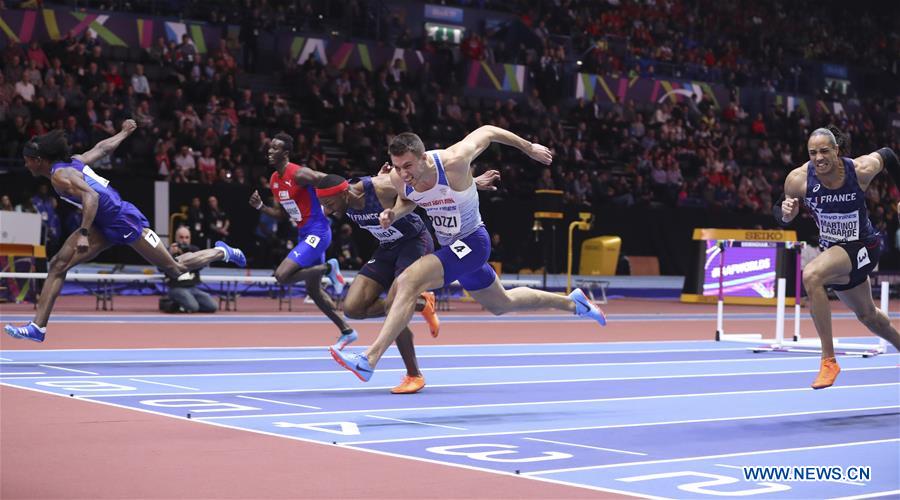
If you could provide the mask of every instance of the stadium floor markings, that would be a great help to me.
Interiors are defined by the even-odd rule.
[[[810,356],[742,354],[713,342],[666,342],[647,350],[647,344],[553,344],[542,357],[541,345],[493,346],[469,360],[477,365],[424,367],[431,382],[421,396],[405,399],[356,383],[346,372],[322,369],[287,376],[305,379],[309,384],[296,394],[273,381],[286,375],[264,371],[241,389],[227,391],[241,374],[146,374],[106,376],[11,376],[10,369],[30,369],[38,361],[53,367],[61,362],[47,358],[62,352],[73,362],[72,351],[35,351],[44,357],[13,365],[1,363],[2,384],[58,394],[75,391],[85,400],[180,418],[190,411],[197,422],[314,442],[343,442],[347,448],[497,472],[521,471],[544,480],[608,491],[679,497],[686,491],[705,496],[727,491],[742,492],[749,483],[733,478],[737,465],[721,455],[769,456],[737,438],[744,425],[761,432],[749,432],[768,438],[751,440],[760,445],[790,442],[812,447],[830,445],[817,436],[781,434],[763,431],[824,421],[863,419],[869,423],[894,419],[894,425],[872,425],[852,431],[853,438],[873,443],[896,436],[900,394],[895,353],[868,359],[842,358],[842,384],[821,393],[807,389]],[[646,453],[647,461],[668,460],[702,470],[664,477],[647,468],[630,475],[587,480],[582,469],[620,463],[624,453]],[[677,455],[714,448],[672,447],[669,432],[679,425],[689,436],[705,430],[725,448],[713,464],[702,461],[709,454]],[[528,354],[560,361],[612,354],[637,361],[610,363],[563,363],[493,366],[483,362],[518,361],[520,348],[533,350]],[[173,393],[129,394],[120,383],[140,376],[137,381],[175,385]],[[89,350],[76,365],[106,373],[107,363],[90,365],[91,358],[103,361],[104,350]],[[462,352],[434,349],[430,363],[450,365]],[[620,386],[619,397],[571,399],[572,394],[586,393],[590,385],[599,394]],[[788,483],[793,489],[771,491],[776,497],[821,492],[818,488]],[[226,360],[270,369],[279,362],[293,360],[256,359],[249,361]],[[586,376],[582,382],[551,381],[560,370]],[[529,391],[498,391],[496,385],[529,383]],[[202,364],[217,366],[205,358],[215,353],[191,350],[186,362],[204,357]],[[141,359],[172,354],[169,350],[141,351]],[[882,482],[872,481],[864,487],[844,481],[840,487],[881,488]],[[633,437],[647,435],[655,439],[635,448]],[[227,350],[229,354],[254,358],[253,351]],[[323,411],[283,412],[287,406]],[[873,471],[890,480],[892,474],[880,469]],[[685,359],[680,352],[707,359]],[[478,349],[454,347],[476,355]],[[495,380],[483,380],[490,368]],[[351,398],[341,390],[358,390]],[[542,400],[556,392],[557,400]],[[285,350],[271,350],[283,358]],[[548,468],[546,462],[565,466]],[[387,369],[395,377],[400,369]],[[550,422],[567,425],[547,427]],[[843,495],[844,489],[828,492]]]

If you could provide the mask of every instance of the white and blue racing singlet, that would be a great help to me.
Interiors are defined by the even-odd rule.
[[[405,194],[407,198],[424,208],[430,220],[439,243],[443,246],[448,245],[475,232],[483,224],[480,214],[478,193],[474,180],[465,191],[455,191],[450,187],[441,161],[437,151],[426,152],[433,158],[438,176],[437,183],[430,189],[421,193],[405,185]]]
[[[865,195],[859,184],[852,158],[842,158],[845,174],[843,186],[833,190],[825,187],[817,177],[813,163],[809,162],[807,166],[807,185],[805,203],[811,210],[819,230],[820,245],[826,248],[838,243],[857,241],[867,243],[878,237],[878,233],[872,225],[868,217]]]

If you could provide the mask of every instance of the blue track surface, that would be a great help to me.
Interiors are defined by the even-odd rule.
[[[167,415],[199,422],[407,457],[644,496],[672,498],[710,498],[724,494],[766,498],[829,498],[900,494],[900,356],[894,352],[872,358],[841,357],[842,372],[835,387],[819,392],[808,388],[818,369],[817,356],[797,353],[751,353],[739,345],[710,342],[657,342],[649,343],[537,344],[421,346],[416,349],[429,386],[417,396],[393,396],[387,391],[405,372],[396,351],[390,350],[371,381],[365,385],[335,364],[323,348],[169,349],[0,351],[0,380],[2,384]],[[833,474],[838,466],[845,477],[818,481],[744,480],[744,466],[781,467],[819,467],[803,471]],[[862,466],[863,478],[846,477]]]

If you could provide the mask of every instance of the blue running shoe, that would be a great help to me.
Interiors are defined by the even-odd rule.
[[[345,353],[335,349],[333,346],[328,349],[336,362],[356,375],[361,381],[366,382],[370,379],[374,371],[370,366],[367,357],[363,354],[352,352]]]
[[[337,296],[341,296],[345,285],[345,281],[343,276],[340,271],[338,259],[333,258],[326,261],[330,266],[330,272],[326,275],[331,282],[334,288],[334,291]]]
[[[27,325],[21,327],[17,327],[7,324],[4,328],[5,332],[14,338],[31,340],[35,342],[43,342],[45,337],[46,328],[39,328],[33,321]]]
[[[340,335],[337,342],[331,347],[339,351],[344,349],[348,345],[354,342],[358,339],[358,335],[355,330],[351,330],[351,331],[345,334]]]
[[[576,288],[568,296],[576,305],[576,315],[593,319],[599,323],[602,327],[606,325],[606,318],[604,313],[596,305],[592,303],[580,288]]]
[[[246,266],[246,258],[244,254],[240,249],[232,247],[222,241],[215,241],[214,247],[221,248],[225,251],[225,262],[230,263],[242,268]]]

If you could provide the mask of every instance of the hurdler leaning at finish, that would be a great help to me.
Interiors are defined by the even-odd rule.
[[[387,317],[378,338],[363,354],[329,349],[335,360],[365,382],[369,380],[380,358],[410,321],[419,293],[458,281],[487,310],[498,315],[515,311],[551,308],[572,312],[605,325],[606,317],[578,288],[567,297],[545,291],[521,287],[506,291],[487,260],[491,249],[490,238],[481,220],[478,195],[469,164],[494,142],[514,147],[544,165],[552,163],[552,153],[544,146],[530,142],[507,130],[493,126],[482,126],[448,149],[426,151],[422,140],[413,133],[400,133],[388,145],[392,165],[391,180],[398,193],[396,204],[380,214],[381,228],[388,228],[398,219],[412,212],[417,205],[424,208],[431,222],[441,248],[432,254],[421,257],[406,269],[395,281],[396,291],[389,305]]]
[[[868,218],[865,191],[878,173],[885,169],[900,188],[900,161],[889,147],[854,159],[838,156],[846,147],[843,135],[836,129],[819,128],[812,132],[808,141],[809,162],[791,171],[786,178],[784,186],[784,200],[773,208],[776,219],[784,225],[790,222],[799,214],[800,198],[811,212],[818,226],[820,244],[825,250],[803,268],[803,281],[809,297],[810,313],[821,342],[822,356],[820,371],[812,386],[813,390],[832,386],[840,370],[834,354],[830,305],[825,286],[832,288],[840,300],[854,312],[862,324],[900,350],[900,336],[885,313],[875,307],[869,277],[880,259],[881,237]]]

